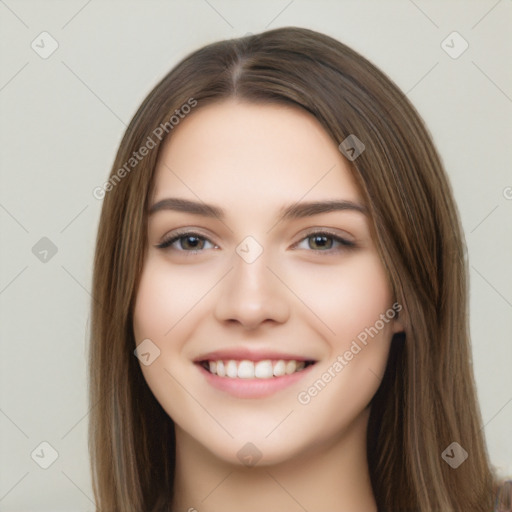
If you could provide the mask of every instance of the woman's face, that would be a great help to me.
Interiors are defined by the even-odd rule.
[[[135,305],[134,330],[142,372],[153,394],[176,424],[177,440],[224,461],[239,464],[272,464],[333,446],[351,432],[365,428],[369,403],[381,382],[393,333],[402,330],[386,275],[371,236],[369,218],[346,160],[315,118],[300,109],[279,105],[258,105],[229,101],[203,107],[180,122],[164,146],[156,170],[148,223],[148,248]]]

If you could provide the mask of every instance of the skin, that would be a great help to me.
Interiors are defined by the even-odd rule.
[[[346,200],[364,205],[346,159],[315,118],[299,108],[279,105],[257,105],[230,100],[200,108],[179,123],[165,144],[159,158],[149,205],[171,196],[216,205],[226,210],[223,219],[165,209],[148,216],[148,248],[137,296],[134,315],[134,333],[137,344],[149,338],[161,352],[151,365],[140,367],[156,399],[175,422],[177,454],[173,510],[186,511],[193,507],[200,512],[245,510],[250,512],[263,510],[375,512],[376,506],[370,483],[366,455],[366,429],[372,400],[385,370],[392,334],[404,330],[398,318],[391,319],[306,405],[297,398],[325,373],[365,328],[372,326],[394,304],[390,285],[371,236],[370,220],[364,213],[350,210],[334,211],[278,221],[282,208],[300,201]],[[265,398],[237,398],[210,386],[193,359],[210,351],[240,346],[298,354],[317,360],[307,377]],[[155,247],[179,228],[190,228],[203,237],[198,250],[191,251],[186,238],[165,249]],[[247,263],[236,251],[238,244],[250,234],[264,251],[253,263]],[[249,442],[256,446],[262,458],[252,467],[245,466],[236,453]],[[326,230],[356,244],[353,248],[344,247],[331,238],[322,239],[328,247],[316,243],[310,232]]]

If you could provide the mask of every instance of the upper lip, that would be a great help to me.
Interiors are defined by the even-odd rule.
[[[315,361],[315,359],[294,354],[290,354],[281,352],[265,350],[257,350],[244,348],[240,347],[241,348],[223,349],[209,352],[193,359],[195,363],[206,361],[247,360],[251,361],[272,360],[282,360],[311,361]]]

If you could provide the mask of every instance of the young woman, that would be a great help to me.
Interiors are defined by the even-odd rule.
[[[470,361],[466,268],[461,228],[447,177],[423,122],[405,96],[381,71],[348,47],[326,36],[304,28],[282,28],[251,36],[211,44],[186,57],[149,93],[125,133],[108,182],[95,193],[104,197],[94,267],[90,364],[90,444],[93,482],[98,511],[262,511],[491,511],[497,488],[486,450]]]

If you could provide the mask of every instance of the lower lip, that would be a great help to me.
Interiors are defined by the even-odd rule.
[[[238,398],[263,398],[271,395],[296,383],[309,374],[314,365],[310,365],[301,371],[288,375],[266,379],[256,379],[258,378],[249,379],[222,377],[211,373],[199,364],[197,366],[211,386]]]

